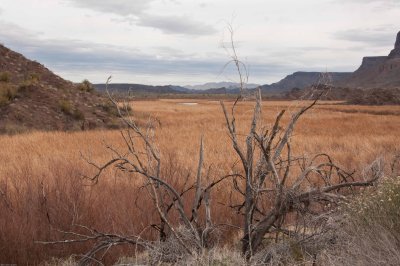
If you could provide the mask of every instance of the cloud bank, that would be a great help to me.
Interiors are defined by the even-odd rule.
[[[81,7],[104,13],[115,14],[123,17],[132,24],[140,26],[153,28],[159,30],[165,34],[175,34],[190,35],[194,36],[199,35],[208,35],[217,33],[217,30],[212,26],[194,19],[188,16],[177,15],[173,16],[160,15],[149,12],[149,9],[152,3],[157,1],[155,0],[115,0],[111,1],[103,0],[70,0],[72,4]],[[177,4],[176,2],[169,0],[170,4]]]

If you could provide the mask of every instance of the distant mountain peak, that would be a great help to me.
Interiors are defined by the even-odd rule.
[[[400,58],[400,30],[397,35],[397,36],[394,49],[390,52],[389,57],[390,58]]]

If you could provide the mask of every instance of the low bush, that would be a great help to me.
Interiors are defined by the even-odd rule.
[[[101,109],[102,109],[108,114],[112,116],[118,116],[118,111],[116,107],[112,104],[108,102],[106,102],[100,105]]]
[[[71,104],[68,100],[61,100],[59,103],[59,107],[60,109],[64,114],[71,115],[73,114],[73,108]]]
[[[0,82],[9,82],[10,80],[10,74],[7,72],[0,72]]]
[[[84,114],[81,110],[77,109],[74,108],[70,101],[66,100],[61,100],[59,103],[59,107],[62,112],[67,115],[68,115],[77,120],[84,120],[85,118]]]
[[[29,83],[35,84],[39,82],[41,78],[39,74],[37,73],[31,72],[33,73],[30,73],[26,76],[25,81],[27,82],[31,82]]]
[[[80,83],[80,85],[79,83],[77,88],[81,91],[91,92],[94,91],[94,88],[92,84],[86,79],[84,80]]]
[[[18,88],[9,84],[2,84],[4,85],[0,85],[0,106],[3,106],[8,104],[18,96]]]

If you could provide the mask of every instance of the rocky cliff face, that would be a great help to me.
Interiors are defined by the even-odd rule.
[[[359,70],[365,70],[376,67],[377,66],[381,64],[385,63],[385,61],[389,58],[386,56],[376,56],[372,57],[365,57],[363,58],[361,66],[360,65]]]
[[[361,65],[349,78],[342,81],[337,85],[352,88],[400,88],[400,32],[399,32],[396,39],[395,46],[388,56],[364,57]]]
[[[334,86],[338,87],[349,88],[371,89],[372,88],[400,88],[400,32],[398,32],[394,48],[388,56],[372,56],[363,58],[361,66],[354,73],[340,73],[336,72],[328,73]],[[321,72],[296,72],[275,83],[268,85],[263,85],[262,89],[264,93],[273,93],[289,91],[294,88],[304,89],[318,82],[321,76]]]
[[[397,36],[394,49],[393,49],[389,55],[389,58],[400,58],[400,31],[397,35]]]

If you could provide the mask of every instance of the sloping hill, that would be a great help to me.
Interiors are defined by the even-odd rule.
[[[116,116],[116,111],[109,101],[99,94],[95,93],[89,83],[81,84],[77,85],[63,79],[56,75],[39,63],[29,60],[22,55],[11,50],[0,44],[0,133],[14,133],[21,132],[33,129],[38,130],[83,130],[97,128],[103,128],[118,127],[120,123]]]
[[[263,93],[274,93],[285,92],[289,91],[294,88],[303,89],[311,86],[319,82],[323,73],[319,72],[296,72],[287,76],[283,79],[276,83],[261,86]],[[332,72],[326,73],[330,78],[332,83],[335,84],[339,81],[350,77],[351,73],[343,72]]]

